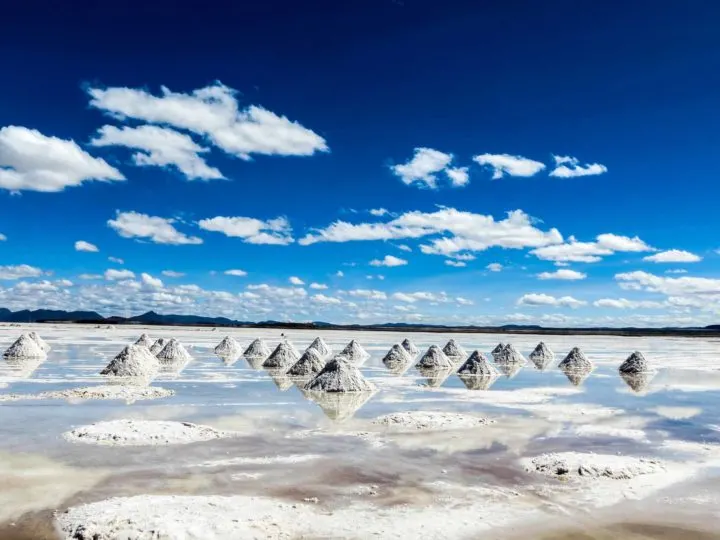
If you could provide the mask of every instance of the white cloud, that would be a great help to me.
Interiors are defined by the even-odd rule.
[[[177,278],[184,277],[185,273],[175,271],[171,270],[164,270],[160,273],[164,276],[172,278]]]
[[[24,264],[12,265],[0,266],[0,280],[14,280],[31,277],[37,277],[42,275],[45,273],[39,268]]]
[[[667,274],[685,274],[689,272],[685,269],[672,269],[664,271]]]
[[[393,294],[392,298],[399,301],[410,303],[414,303],[419,301],[423,301],[441,303],[445,303],[452,300],[444,293],[434,293],[426,291],[418,291],[410,293],[398,292]]]
[[[300,286],[305,285],[305,282],[301,279],[300,278],[295,276],[291,276],[289,279],[289,282],[294,285]]]
[[[601,248],[609,249],[616,252],[642,252],[653,251],[654,249],[638,237],[636,236],[631,238],[626,236],[617,235],[610,233],[604,233],[606,234],[601,234],[596,237],[597,245]]]
[[[629,285],[631,289],[644,290],[651,292],[656,292],[671,296],[697,295],[706,296],[708,295],[720,297],[720,279],[702,278],[686,276],[674,278],[658,276],[653,274],[641,271],[635,271],[633,272],[616,274],[614,278],[622,284]]]
[[[466,267],[467,265],[465,262],[453,260],[451,259],[447,259],[444,261],[446,265],[459,268]]]
[[[284,216],[264,221],[258,219],[246,217],[225,217],[219,216],[214,218],[204,219],[198,222],[200,228],[209,231],[219,232],[229,237],[241,238],[245,243],[254,244],[287,245],[293,242],[292,229],[288,221]]]
[[[18,126],[8,126],[0,129],[0,188],[12,191],[22,191],[59,192],[67,187],[80,186],[83,182],[92,180],[105,181],[122,181],[126,178],[117,170],[102,159],[93,157],[78,146],[74,141],[46,136],[38,131]]]
[[[123,259],[111,256],[109,256],[108,259],[111,262],[113,262],[120,265],[124,264],[124,260]]]
[[[87,252],[98,252],[99,250],[96,245],[90,243],[82,240],[80,240],[75,242],[74,247],[76,251]]]
[[[478,165],[492,167],[493,173],[492,179],[500,179],[505,175],[521,177],[531,177],[545,169],[545,165],[540,162],[520,156],[505,154],[483,154],[474,156],[473,159]]]
[[[451,180],[451,184],[455,187],[463,187],[469,183],[469,167],[458,167],[456,168],[449,168],[445,169],[445,172],[450,180]]]
[[[342,304],[342,300],[338,299],[339,298],[327,296],[323,294],[316,294],[311,297],[311,301],[321,304],[330,305],[337,305]]]
[[[5,241],[7,240],[7,236],[1,233],[0,234],[0,241]]]
[[[369,210],[369,213],[374,216],[379,217],[389,214],[388,210],[384,208],[379,208],[377,209],[373,209]]]
[[[643,258],[644,261],[659,263],[692,263],[701,261],[702,257],[687,251],[681,250],[674,249],[670,250],[664,251]]]
[[[117,280],[134,279],[136,275],[132,271],[124,269],[120,270],[114,269],[107,269],[104,274],[104,278],[107,280]]]
[[[437,179],[436,174],[445,169],[450,164],[453,159],[452,154],[445,153],[429,148],[419,147],[414,149],[414,155],[412,159],[404,164],[394,165],[390,168],[396,176],[400,177],[403,182],[407,185],[415,183],[431,188],[437,188]]]
[[[161,279],[155,278],[149,274],[145,273],[142,273],[141,276],[142,283],[146,286],[152,288],[163,288],[163,283]]]
[[[457,296],[456,301],[459,305],[469,306],[470,305],[474,305],[473,301],[462,297],[458,297]]]
[[[103,275],[99,274],[94,274],[84,273],[79,275],[78,274],[78,278],[84,280],[98,280],[103,278]]]
[[[537,275],[538,279],[543,280],[582,280],[586,278],[587,274],[569,269],[559,269],[553,272],[543,272]]]
[[[370,265],[375,266],[395,267],[407,265],[409,261],[390,255],[386,255],[382,260],[376,259],[370,261]]]
[[[622,298],[614,299],[606,298],[595,301],[593,305],[597,307],[606,307],[620,309],[638,309],[642,308],[646,309],[650,309],[666,307],[666,305],[661,302],[649,301],[635,301]]]
[[[224,271],[225,276],[226,275],[239,277],[243,277],[247,276],[247,272],[243,270],[239,269],[231,269]]]
[[[569,243],[546,246],[534,249],[530,253],[541,259],[564,263],[571,262],[583,262],[590,263],[600,261],[603,256],[609,256],[616,252],[637,252],[650,251],[654,249],[637,237],[632,238],[608,233],[598,235],[595,242],[577,242],[574,237],[569,237]]]
[[[405,252],[412,252],[412,248],[409,246],[405,244],[401,244],[397,245],[397,248]]]
[[[126,212],[117,211],[115,220],[108,220],[107,224],[117,232],[121,236],[125,238],[145,238],[155,243],[162,244],[180,245],[187,244],[202,244],[201,238],[186,235],[177,230],[173,225],[174,219],[163,218],[139,213],[134,211]]]
[[[362,289],[354,289],[347,292],[350,296],[375,300],[386,300],[387,296],[385,292],[380,291],[376,290]]]
[[[90,88],[91,106],[102,110],[121,120],[129,118],[145,121],[152,124],[162,124],[188,130],[206,137],[212,143],[226,152],[244,159],[249,159],[252,154],[293,156],[307,156],[315,153],[329,151],[325,140],[317,134],[299,124],[259,106],[253,105],[241,109],[236,97],[236,91],[219,83],[199,89],[187,94],[174,92],[163,86],[159,97],[144,90],[118,87],[112,88]]]
[[[486,266],[486,269],[492,272],[499,272],[503,270],[503,265],[499,263],[491,263]]]
[[[198,179],[207,180],[224,178],[222,174],[218,169],[208,166],[200,154],[210,151],[195,143],[190,136],[168,128],[146,125],[118,128],[114,126],[106,125],[99,129],[96,137],[89,143],[95,147],[116,146],[121,146],[140,151],[133,154],[133,162],[138,166],[176,167],[188,180]]]
[[[338,270],[335,275],[336,277],[340,277],[341,279],[345,275],[343,271],[339,270]]]
[[[517,302],[518,305],[535,306],[567,307],[574,308],[588,304],[587,302],[576,299],[570,296],[556,297],[545,294],[532,293],[523,295]]]
[[[607,172],[607,167],[597,163],[580,165],[578,159],[570,156],[560,156],[554,155],[553,157],[555,162],[556,168],[550,172],[550,176],[564,178],[569,178],[595,175],[599,175]]]
[[[310,284],[310,288],[312,289],[319,290],[327,290],[328,288],[328,286],[324,284],[314,282]]]
[[[305,289],[297,287],[277,287],[264,284],[260,284],[258,285],[248,285],[247,289],[251,291],[256,291],[271,298],[280,298],[291,299],[304,298],[308,295]]]

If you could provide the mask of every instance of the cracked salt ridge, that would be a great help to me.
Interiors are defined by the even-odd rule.
[[[444,430],[465,429],[482,426],[494,423],[494,421],[481,417],[457,413],[436,412],[422,411],[415,411],[411,412],[406,412],[392,413],[375,419],[372,423],[376,425],[383,426],[394,431],[425,431]]]
[[[138,400],[148,400],[164,398],[176,394],[173,390],[156,387],[126,386],[112,385],[80,388],[57,391],[44,392],[36,394],[6,394],[0,395],[0,402],[27,400],[50,400],[54,399],[71,400],[122,400],[130,402]]]
[[[63,438],[70,442],[111,446],[155,446],[188,444],[238,436],[238,432],[222,431],[206,426],[185,422],[120,419],[83,426],[64,433]]]

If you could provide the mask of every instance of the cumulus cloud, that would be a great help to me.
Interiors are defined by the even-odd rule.
[[[0,234],[0,241],[5,241],[7,240],[7,236],[1,233]]]
[[[457,304],[465,306],[474,305],[474,301],[461,297],[457,297],[456,300]]]
[[[499,263],[491,263],[486,266],[486,269],[492,272],[499,272],[503,270],[503,265]]]
[[[453,267],[460,268],[465,267],[468,265],[464,262],[451,259],[447,259],[444,261],[446,265]]]
[[[615,299],[605,298],[593,302],[593,305],[597,307],[606,307],[618,309],[639,309],[644,308],[646,309],[661,308],[666,306],[662,302],[648,301],[637,301],[620,298]]]
[[[571,236],[568,243],[545,246],[534,249],[529,252],[540,259],[564,263],[573,262],[580,262],[591,263],[600,261],[602,257],[611,255],[616,252],[637,252],[650,251],[654,249],[637,237],[632,238],[608,233],[597,236],[595,242],[580,242]]]
[[[177,220],[146,215],[134,211],[124,212],[117,211],[115,220],[108,220],[107,224],[121,236],[125,238],[131,238],[146,239],[159,244],[183,245],[184,244],[201,244],[202,240],[197,237],[189,236],[177,230],[173,224]]]
[[[307,292],[304,288],[296,287],[281,287],[271,286],[267,284],[261,284],[257,285],[248,285],[246,289],[264,294],[266,296],[273,298],[303,298],[307,297]]]
[[[214,218],[204,219],[198,222],[199,227],[208,231],[219,232],[229,237],[240,238],[246,243],[253,244],[287,245],[293,242],[292,229],[286,217],[279,217],[265,221],[247,217],[225,217],[219,216]]]
[[[453,155],[429,148],[419,147],[414,149],[414,154],[412,159],[404,164],[400,164],[391,166],[392,172],[402,180],[406,185],[410,185],[414,183],[431,188],[437,188],[437,174],[447,168],[453,159]]]
[[[587,278],[587,274],[580,272],[568,269],[559,269],[553,272],[542,272],[537,275],[538,279],[543,280],[582,280]]]
[[[78,186],[87,181],[122,181],[126,178],[117,170],[102,159],[93,157],[82,149],[73,141],[44,135],[38,131],[19,126],[8,126],[0,129],[0,188],[16,192],[22,191],[59,192],[68,187]]]
[[[328,289],[328,286],[324,284],[314,282],[310,284],[310,288],[312,289],[319,290],[324,290]]]
[[[124,269],[119,270],[115,269],[107,269],[104,274],[104,278],[111,281],[116,280],[134,279],[136,275],[132,271]]]
[[[124,260],[123,259],[111,256],[109,256],[108,259],[111,262],[113,262],[117,264],[124,264]]]
[[[578,159],[570,156],[562,156],[554,155],[553,158],[555,162],[555,168],[550,172],[550,176],[564,178],[569,178],[595,175],[599,175],[607,172],[607,167],[597,163],[581,165]]]
[[[224,271],[225,276],[226,275],[239,277],[243,277],[247,276],[247,272],[243,270],[239,269],[231,269]]]
[[[39,268],[24,264],[12,265],[0,266],[0,280],[14,280],[32,277],[37,277],[43,275],[45,272]]]
[[[473,160],[480,165],[491,168],[493,172],[492,179],[500,179],[506,175],[520,177],[531,177],[545,169],[545,165],[540,162],[520,156],[507,154],[481,154],[473,157]]]
[[[103,274],[96,274],[85,273],[78,275],[78,278],[84,280],[98,280],[103,278]]]
[[[651,256],[647,256],[642,259],[645,261],[659,263],[692,263],[701,261],[702,257],[687,251],[682,250],[672,249],[673,250],[662,251]]]
[[[405,244],[400,244],[396,247],[400,250],[406,252],[412,252],[412,248],[409,246]]]
[[[382,260],[376,259],[370,261],[370,266],[375,266],[394,267],[407,265],[409,261],[390,255],[386,255]]]
[[[523,295],[517,302],[518,305],[533,306],[540,306],[561,307],[576,308],[587,304],[587,302],[576,299],[570,296],[556,297],[545,294],[532,293]]]
[[[399,292],[392,294],[392,299],[409,303],[414,303],[419,301],[423,301],[441,303],[446,303],[452,301],[445,292],[435,293],[427,291],[417,291],[415,292]]]
[[[379,217],[386,216],[384,215],[390,214],[388,210],[384,208],[376,208],[378,209],[373,209],[369,210],[369,213],[374,216]]]
[[[248,160],[254,154],[290,156],[308,156],[318,152],[325,152],[329,150],[324,139],[308,128],[255,104],[241,109],[234,90],[218,82],[190,93],[177,93],[163,86],[159,96],[145,90],[122,87],[100,88],[89,88],[90,105],[108,113],[119,120],[132,119],[141,120],[151,124],[169,125],[199,134],[229,154]]]
[[[336,277],[340,277],[340,278],[344,277],[344,272],[340,270],[338,270],[335,275]]]
[[[289,282],[293,285],[301,286],[306,284],[303,280],[296,276],[292,276],[289,278]]]
[[[445,172],[451,181],[452,186],[457,187],[463,187],[469,183],[469,167],[457,167],[455,168],[446,168]]]
[[[142,273],[141,276],[142,283],[147,287],[154,288],[163,288],[164,284],[160,279],[154,277],[147,273]]]
[[[354,289],[346,292],[352,297],[361,298],[375,300],[386,300],[387,296],[385,292],[380,291],[376,290],[364,289]]]
[[[99,129],[97,135],[89,144],[97,147],[114,146],[120,146],[139,151],[132,155],[135,165],[142,166],[174,167],[190,180],[197,179],[207,180],[224,178],[222,174],[218,169],[209,166],[199,154],[208,152],[208,149],[197,144],[186,134],[181,133],[169,128],[147,125],[118,128],[114,126],[106,125]]]
[[[332,305],[337,305],[342,304],[342,300],[338,298],[324,295],[325,294],[316,294],[311,297],[311,301],[319,304]]]
[[[173,278],[179,278],[185,276],[185,273],[175,271],[171,270],[163,270],[161,273],[163,276]]]
[[[80,240],[75,242],[74,247],[76,251],[85,252],[98,252],[99,250],[96,245],[82,240]]]

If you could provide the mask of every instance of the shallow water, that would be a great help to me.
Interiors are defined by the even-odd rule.
[[[42,531],[51,510],[121,495],[152,494],[240,494],[269,496],[299,502],[316,496],[329,509],[370,501],[379,507],[431,504],[440,497],[454,497],[461,501],[464,492],[481,485],[514,490],[543,510],[534,525],[554,516],[566,501],[539,487],[548,481],[528,474],[518,463],[519,457],[571,450],[659,457],[681,461],[700,460],[687,444],[720,445],[720,340],[691,338],[649,338],[460,334],[409,334],[420,350],[453,337],[469,352],[476,348],[488,355],[499,341],[512,342],[526,357],[541,339],[556,352],[556,361],[542,372],[529,363],[511,377],[502,376],[487,390],[469,390],[456,374],[426,378],[412,366],[400,376],[389,372],[380,361],[387,350],[406,336],[395,332],[319,332],[337,352],[351,339],[357,339],[371,355],[360,369],[379,389],[372,397],[329,403],[312,402],[290,379],[273,377],[242,359],[228,366],[211,351],[227,332],[246,346],[254,337],[264,337],[272,347],[282,338],[279,330],[233,330],[121,327],[112,330],[64,325],[33,325],[53,348],[47,360],[37,365],[11,366],[0,359],[0,393],[32,394],[104,383],[98,372],[126,345],[146,331],[153,337],[177,337],[195,358],[176,372],[162,373],[152,384],[176,391],[173,397],[129,404],[115,401],[69,402],[54,400],[0,402],[0,482],[7,487],[0,496],[0,521],[10,522],[26,515],[15,527],[5,524],[0,533],[22,536],[22,529]],[[714,481],[719,454],[702,455],[708,466],[667,489],[644,495],[621,493],[616,501],[634,506],[634,529],[613,519],[614,511],[606,512],[607,525],[582,523],[567,531],[548,531],[546,538],[605,538],[627,530],[627,538],[677,538],[681,533],[647,529],[649,536],[640,536],[636,524],[663,513],[663,505],[671,505],[675,515],[692,517],[694,524],[711,523],[716,519],[720,489]],[[60,435],[75,426],[116,418],[184,420],[242,432],[240,437],[176,447],[119,448],[72,445]],[[492,426],[464,431],[398,434],[381,433],[369,420],[387,413],[416,410],[459,412],[484,416],[496,421]],[[638,393],[618,375],[617,366],[634,350],[641,350],[658,372]],[[573,346],[580,346],[597,368],[576,386],[556,365]],[[300,351],[309,344],[318,332],[285,332]],[[0,348],[4,349],[25,329],[0,327]],[[613,509],[610,496],[592,493],[593,502]],[[511,538],[519,523],[508,529],[498,528],[496,538]]]

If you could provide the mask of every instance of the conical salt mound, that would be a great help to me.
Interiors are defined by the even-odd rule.
[[[495,367],[491,365],[488,361],[479,351],[474,350],[469,357],[460,368],[457,373],[461,375],[469,375],[483,377],[496,377],[500,374]]]
[[[407,351],[412,358],[413,358],[419,354],[419,350],[415,345],[415,344],[407,338],[403,340],[401,344],[403,348]]]
[[[491,355],[494,357],[498,354],[505,348],[505,344],[501,342],[491,351]]]
[[[575,386],[580,386],[584,381],[589,376],[592,371],[592,368],[586,368],[582,369],[561,369],[570,382]]]
[[[534,363],[538,370],[544,370],[548,365],[554,361],[555,356],[553,352],[544,342],[540,342],[533,351],[529,355],[530,360]]]
[[[453,372],[453,368],[436,369],[438,368],[418,368],[418,372],[425,378],[425,386],[432,387],[440,387],[449,377]]]
[[[318,353],[321,358],[325,358],[332,354],[332,349],[321,337],[317,337],[310,345],[307,349],[314,349]]]
[[[151,349],[154,343],[150,337],[147,333],[143,333],[134,344],[137,345],[146,347],[149,351]]]
[[[49,344],[34,331],[30,331],[29,335],[40,347],[46,354],[50,352],[51,348]]]
[[[99,373],[102,375],[107,375],[119,377],[146,378],[151,378],[155,376],[159,369],[159,363],[157,358],[151,354],[146,347],[137,345],[128,345]]]
[[[454,339],[450,339],[443,349],[446,356],[452,359],[463,359],[467,357],[466,351],[461,347],[460,347]]]
[[[647,361],[641,352],[635,351],[630,355],[620,367],[619,372],[627,374],[636,374],[650,371],[650,369]]]
[[[263,367],[267,369],[287,369],[293,365],[299,358],[299,356],[289,342],[283,340],[263,363]]]
[[[635,374],[619,373],[624,382],[636,393],[645,393],[648,389],[652,380],[656,373],[653,371],[648,371]]]
[[[581,350],[577,347],[574,347],[568,354],[558,367],[563,370],[574,370],[579,371],[592,370],[594,366],[591,361],[587,359]]]
[[[214,349],[215,354],[222,357],[237,357],[241,355],[243,351],[239,343],[232,337],[226,336]]]
[[[338,422],[342,422],[351,419],[362,406],[374,395],[374,391],[364,392],[349,392],[345,393],[335,392],[331,393],[327,392],[311,392],[303,391],[303,394],[310,400],[319,405],[325,415],[331,420]]]
[[[271,351],[265,342],[261,339],[256,339],[250,343],[243,353],[243,356],[250,358],[261,358],[266,359],[271,353]]]
[[[432,345],[424,354],[416,365],[417,368],[446,370],[453,367],[453,363],[438,346]]]
[[[406,349],[400,344],[394,344],[382,360],[383,364],[390,370],[397,373],[397,372],[401,373],[405,371],[409,366],[411,359],[410,355]]]
[[[46,357],[46,353],[36,341],[27,333],[22,335],[4,352],[4,357],[9,358],[42,358]]]
[[[496,376],[482,376],[458,374],[458,376],[468,390],[488,390],[495,382],[499,378]]]
[[[162,351],[167,343],[167,340],[163,338],[159,338],[154,342],[150,348],[150,352],[154,355],[156,355]]]
[[[303,388],[308,391],[327,392],[371,392],[375,390],[375,386],[370,382],[366,380],[358,368],[346,357],[339,355],[326,364],[317,376]]]
[[[179,363],[185,361],[190,361],[192,357],[181,343],[176,338],[172,338],[166,343],[165,347],[155,356],[162,362],[168,362]]]
[[[515,348],[512,344],[507,344],[502,350],[497,353],[494,357],[496,363],[515,364],[521,364],[523,365],[527,362],[523,355],[518,351]]]
[[[314,376],[322,370],[326,363],[321,356],[316,348],[311,347],[307,349],[296,363],[288,370],[287,374],[290,376],[303,377]]]
[[[340,354],[349,360],[354,363],[359,364],[363,362],[370,356],[359,343],[355,340],[351,340],[343,350]]]

